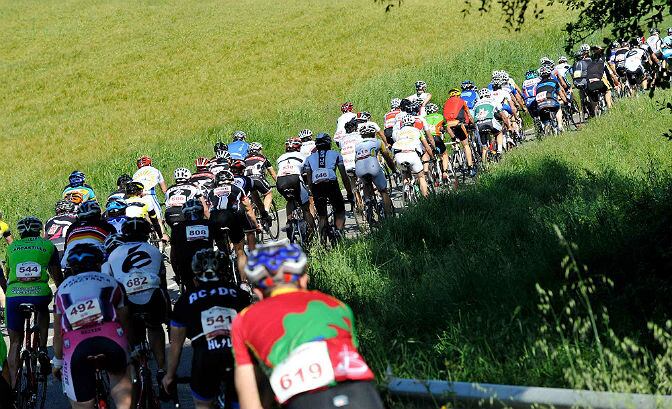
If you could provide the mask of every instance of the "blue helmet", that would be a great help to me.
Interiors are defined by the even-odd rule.
[[[538,75],[537,70],[531,69],[527,71],[525,75],[526,80],[535,79],[533,78],[538,78]]]
[[[91,243],[80,243],[74,245],[67,255],[67,264],[74,274],[89,271],[99,271],[101,265],[104,261],[105,256],[103,251],[99,245]]]
[[[462,90],[471,90],[475,88],[475,84],[470,80],[466,80],[462,82],[461,85]]]
[[[249,254],[245,269],[248,279],[261,289],[266,290],[274,287],[278,284],[284,284],[296,282],[305,273],[307,261],[307,257],[299,245],[295,244],[290,244],[287,239],[279,241],[271,242],[267,244],[259,246]]]
[[[75,170],[70,174],[69,178],[69,182],[71,186],[75,187],[82,186],[85,182],[85,175],[82,171]]]
[[[127,207],[127,205],[124,201],[118,200],[112,200],[106,204],[106,213],[113,216],[115,215],[124,214]]]

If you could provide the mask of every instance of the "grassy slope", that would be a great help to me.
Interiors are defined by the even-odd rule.
[[[501,40],[508,36],[494,16],[462,20],[460,0],[437,3],[429,9],[419,0],[411,0],[389,15],[371,2],[356,1],[280,2],[246,0],[242,2],[132,2],[1,2],[0,21],[4,37],[0,45],[0,112],[0,131],[4,150],[3,177],[13,182],[0,184],[0,205],[11,219],[34,211],[46,218],[69,172],[76,167],[86,172],[97,191],[108,192],[119,173],[132,170],[133,159],[140,153],[150,153],[167,176],[176,167],[191,163],[197,154],[209,154],[211,142],[237,128],[247,129],[253,138],[265,142],[272,157],[276,156],[283,140],[303,127],[331,130],[340,102],[345,98],[354,99],[358,106],[381,116],[389,97],[411,94],[413,81],[424,77],[435,94],[444,95],[449,87],[467,76],[483,80],[495,65],[518,72],[524,67],[516,62],[535,61],[542,51],[559,51],[562,38],[558,29],[566,17],[555,12],[548,21],[532,23],[526,33],[513,35],[515,41]],[[417,42],[392,40],[399,33],[415,33],[418,38],[429,39],[430,46],[417,47]],[[428,25],[425,15],[429,11],[438,19]],[[482,35],[483,26],[493,27],[487,36]]]
[[[353,305],[360,322],[365,352],[381,374],[389,363],[395,374],[413,377],[533,385],[569,385],[563,377],[564,355],[553,361],[531,351],[541,322],[536,306],[535,282],[555,290],[564,281],[560,262],[564,254],[552,228],[557,224],[568,239],[578,244],[580,260],[595,274],[605,274],[616,282],[614,291],[600,294],[598,300],[611,308],[613,329],[648,344],[644,323],[670,316],[669,273],[672,263],[670,224],[672,220],[672,145],[660,136],[667,126],[655,104],[645,97],[620,103],[612,113],[596,120],[579,132],[529,144],[509,154],[501,165],[479,179],[479,183],[456,194],[436,197],[413,209],[372,237],[355,240],[337,252],[317,256],[312,275],[314,284]],[[658,95],[669,98],[672,93],[667,91]]]

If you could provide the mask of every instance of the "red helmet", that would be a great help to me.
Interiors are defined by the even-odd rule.
[[[302,142],[300,138],[294,137],[290,137],[285,143],[285,148],[286,152],[295,152],[300,150],[302,145]]]
[[[141,168],[145,166],[149,166],[152,164],[152,160],[149,156],[143,155],[137,161],[137,167],[140,168]]]
[[[201,168],[208,167],[210,161],[208,158],[204,157],[199,157],[195,160],[195,164],[197,168]]]
[[[352,112],[353,108],[353,106],[352,102],[346,102],[341,105],[341,109],[342,113],[351,112]]]
[[[242,175],[246,167],[245,163],[243,160],[237,159],[231,162],[230,168],[231,172],[235,175]]]

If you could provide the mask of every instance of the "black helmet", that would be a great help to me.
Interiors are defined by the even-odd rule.
[[[131,176],[127,174],[123,174],[117,178],[117,187],[120,189],[125,189],[126,184],[132,180]]]
[[[75,213],[76,209],[76,205],[70,201],[64,200],[58,200],[60,201],[56,202],[55,209],[55,215],[70,214]]]
[[[412,102],[408,99],[405,98],[401,100],[400,106],[399,106],[401,111],[408,113],[411,113],[412,111]]]
[[[95,200],[90,200],[80,204],[77,210],[77,218],[80,220],[92,220],[99,219],[102,213],[100,206]]]
[[[121,231],[127,241],[147,241],[150,235],[151,231],[151,227],[149,223],[146,219],[138,217],[128,219],[122,224]]]
[[[228,151],[228,146],[226,143],[219,141],[214,145],[214,153],[217,154],[218,152],[227,151]]]
[[[104,245],[105,251],[108,255],[115,249],[120,245],[124,243],[124,236],[119,233],[113,233],[108,235],[104,241]]]
[[[17,226],[17,230],[19,234],[22,238],[27,237],[37,237],[41,234],[43,225],[41,221],[37,218],[33,216],[28,216],[18,221]]]
[[[195,199],[189,199],[182,205],[181,212],[186,220],[199,220],[203,219],[204,215],[204,208],[202,204],[199,200]],[[228,172],[227,170],[223,172]]]
[[[131,181],[126,184],[125,189],[125,193],[128,195],[138,195],[144,191],[144,185],[140,182],[135,181]]]
[[[67,263],[74,274],[90,271],[100,271],[100,269],[105,257],[103,251],[99,245],[91,243],[80,243],[74,245],[68,252],[67,259]]]
[[[319,133],[316,138],[315,140],[316,146],[317,148],[326,149],[330,149],[331,145],[331,140],[332,142],[330,135],[327,133]]]
[[[218,281],[224,279],[228,281],[231,281],[230,259],[224,253],[210,249],[203,249],[196,252],[193,257],[191,264],[192,270],[196,279],[203,282]]]
[[[351,133],[357,131],[358,125],[358,123],[356,119],[354,118],[344,124],[344,128],[346,132],[347,133]]]
[[[223,170],[216,175],[215,179],[215,183],[218,187],[219,186],[226,184],[232,184],[234,181],[234,174],[229,170]]]

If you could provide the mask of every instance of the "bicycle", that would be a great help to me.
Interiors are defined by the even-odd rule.
[[[107,357],[103,354],[88,356],[87,359],[95,368],[95,390],[94,407],[97,409],[106,409],[110,408],[110,387],[109,376],[105,370]]]
[[[271,240],[277,240],[279,236],[280,227],[279,226],[279,220],[277,207],[274,199],[271,204],[271,207],[268,213],[271,220],[265,220],[261,217],[261,213],[258,208],[256,204],[253,203],[254,210],[256,219],[260,221],[261,230],[257,232],[257,241],[260,243],[264,241],[264,235],[268,235]]]
[[[402,202],[404,207],[408,207],[413,204],[417,203],[420,195],[419,188],[416,177],[413,174],[411,170],[411,166],[409,162],[404,162],[399,164],[399,168],[402,179]]]
[[[17,380],[15,391],[17,409],[33,409],[38,408],[43,409],[45,405],[47,386],[47,375],[41,373],[41,363],[38,371],[39,352],[38,348],[40,344],[39,327],[36,323],[31,323],[32,316],[36,314],[35,304],[23,303],[19,305],[19,311],[24,315],[24,323],[25,333],[24,346],[20,353],[20,360],[16,378]]]
[[[292,194],[288,194],[287,197],[288,206],[292,205],[293,209],[287,220],[287,224],[285,228],[287,237],[291,243],[298,243],[302,248],[306,249],[309,241],[308,230],[308,224],[305,219],[305,215],[303,207],[299,203],[295,196]]]
[[[389,216],[394,217],[394,206],[392,209],[393,214],[389,215],[386,213],[384,204],[382,200],[376,192],[376,191],[373,187],[373,176],[367,174],[362,178],[363,191],[367,190],[372,194],[368,195],[365,195],[364,204],[364,217],[367,224],[371,229],[377,228],[384,219]]]
[[[149,362],[151,355],[151,350],[146,339],[144,339],[136,348],[137,355],[134,358],[132,383],[134,392],[133,396],[134,400],[133,408],[140,409],[160,409],[160,404],[158,395],[154,390],[152,380],[152,372],[149,366]],[[142,313],[138,314],[134,314],[134,318],[146,322],[151,318],[147,314]]]

